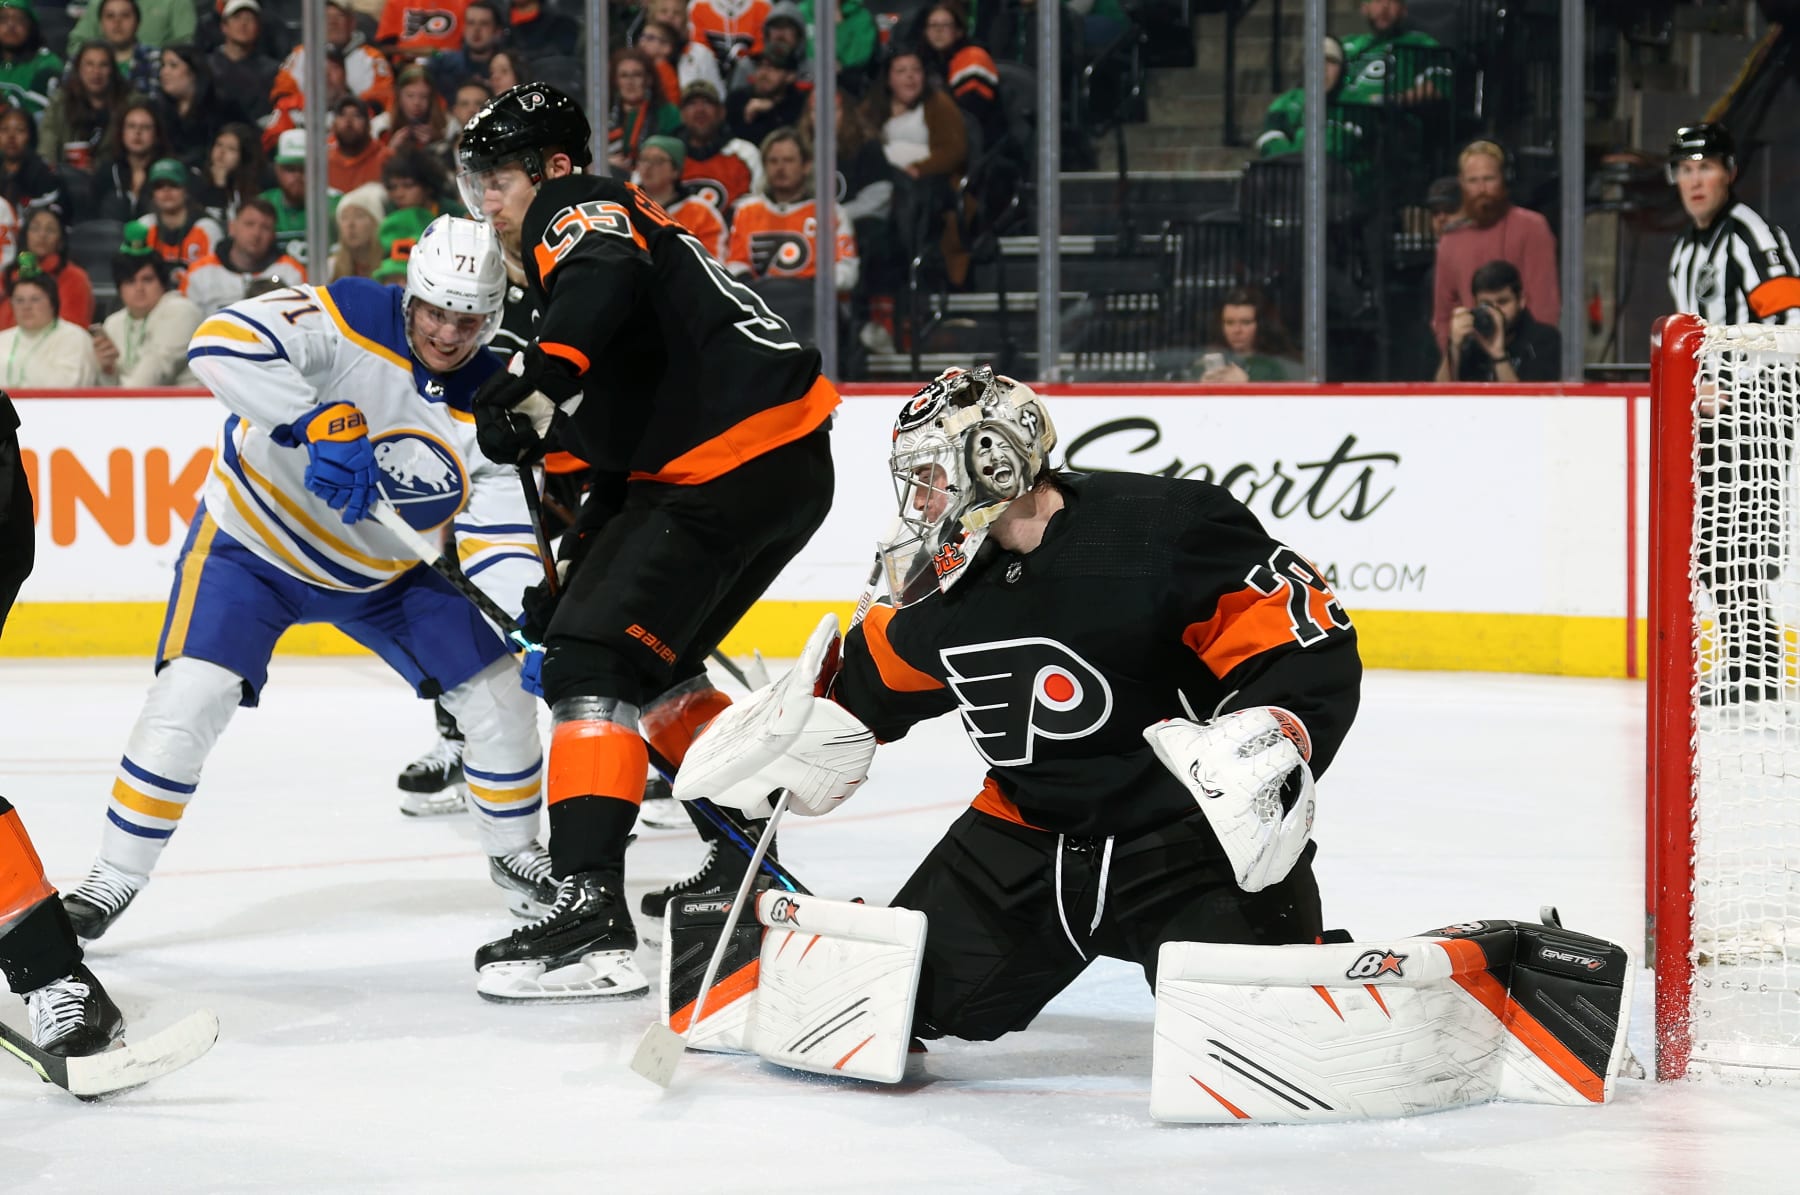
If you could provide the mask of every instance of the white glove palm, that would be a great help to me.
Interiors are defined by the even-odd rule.
[[[1303,725],[1290,713],[1270,706],[1224,714],[1203,726],[1181,718],[1158,722],[1142,732],[1160,761],[1192,793],[1224,849],[1240,889],[1254,893],[1287,877],[1309,840],[1316,806],[1316,790],[1306,758],[1311,749]]]

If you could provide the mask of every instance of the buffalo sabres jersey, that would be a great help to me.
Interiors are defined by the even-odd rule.
[[[1039,548],[1025,555],[1004,550],[990,537],[954,588],[899,609],[878,605],[847,638],[834,697],[886,741],[925,719],[955,710],[990,770],[974,807],[988,814],[1049,831],[1081,835],[1132,835],[1193,813],[1194,799],[1154,756],[1140,732],[1171,716],[1205,722],[1221,713],[1272,704],[1295,714],[1310,735],[1312,770],[1322,774],[1336,753],[1357,709],[1361,670],[1354,629],[1317,568],[1266,533],[1249,509],[1210,483],[1127,474],[1059,475],[1066,507],[1051,518]]]
[[[543,577],[517,472],[491,463],[477,449],[471,399],[479,384],[501,367],[486,349],[454,374],[433,375],[412,356],[405,332],[402,289],[349,277],[325,287],[295,286],[231,304],[200,325],[187,353],[194,373],[231,412],[222,430],[204,493],[206,508],[222,529],[268,563],[293,576],[330,591],[367,591],[381,587],[420,563],[398,538],[371,518],[349,526],[303,484],[309,456],[306,446],[281,447],[270,435],[323,403],[353,402],[367,419],[383,497],[414,527],[435,541],[453,525],[464,572],[503,606],[517,614],[522,590]]]

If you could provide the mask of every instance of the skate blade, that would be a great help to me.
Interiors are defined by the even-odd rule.
[[[508,910],[515,916],[525,920],[535,920],[546,916],[551,912],[552,906],[508,889],[507,902]]]
[[[465,791],[460,783],[435,793],[421,793],[403,792],[399,807],[401,814],[408,817],[421,818],[443,816],[462,812],[466,804]]]
[[[575,1003],[640,997],[648,992],[648,981],[636,965],[629,951],[596,951],[583,956],[575,962],[552,970],[540,962],[494,963],[480,969],[476,992],[484,999],[498,1003]]]
[[[664,830],[686,829],[692,826],[693,822],[681,807],[681,803],[672,798],[659,798],[643,802],[639,816],[639,824],[647,829]]]
[[[641,912],[636,920],[640,940],[647,945],[660,948],[664,943],[666,922],[664,918],[652,917]]]

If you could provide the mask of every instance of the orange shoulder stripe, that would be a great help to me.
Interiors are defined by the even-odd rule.
[[[870,608],[861,625],[871,658],[875,664],[883,684],[890,690],[896,692],[923,692],[944,688],[941,681],[905,662],[893,648],[888,637],[888,625],[895,613],[893,606],[877,605]]]
[[[1297,641],[1288,605],[1288,593],[1285,585],[1268,595],[1248,586],[1221,598],[1211,619],[1190,624],[1183,633],[1182,642],[1197,654],[1215,677],[1223,678],[1241,663],[1263,652]],[[1331,597],[1309,589],[1307,595],[1309,608],[1320,626],[1332,626],[1332,618],[1326,606]]]

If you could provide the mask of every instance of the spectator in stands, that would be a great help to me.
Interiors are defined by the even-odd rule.
[[[307,220],[305,172],[306,132],[294,128],[281,135],[274,161],[276,186],[264,191],[261,196],[275,212],[277,242],[284,244],[286,252],[304,264]],[[339,192],[334,188],[328,188],[328,207],[334,210]],[[326,218],[331,219],[331,211],[327,211]]]
[[[1303,373],[1281,328],[1278,314],[1261,292],[1253,288],[1239,287],[1226,294],[1214,316],[1207,341],[1213,350],[1204,356],[1200,364],[1202,382],[1230,384],[1299,380]]]
[[[503,48],[495,53],[490,60],[488,70],[488,85],[496,96],[518,85],[530,77],[528,64],[522,54],[512,48]]]
[[[31,116],[21,108],[0,108],[0,194],[18,213],[34,202],[55,202],[59,197],[61,182],[57,175],[36,152],[36,128]]]
[[[1475,271],[1468,286],[1473,298],[1473,308],[1455,307],[1450,323],[1449,340],[1451,351],[1445,355],[1436,380],[1486,383],[1553,382],[1561,378],[1561,339],[1556,326],[1533,319],[1519,269],[1509,261],[1494,259]]]
[[[1446,176],[1434,180],[1427,189],[1425,207],[1429,215],[1432,240],[1438,242],[1449,229],[1461,223],[1462,194],[1460,182],[1455,176]]]
[[[681,181],[705,194],[721,212],[728,213],[739,198],[761,185],[762,167],[759,152],[750,142],[734,136],[724,121],[726,110],[716,86],[706,81],[697,81],[684,88],[681,105],[682,125],[677,134],[685,146],[686,158]]]
[[[221,23],[222,43],[206,57],[217,93],[233,97],[248,120],[260,120],[272,112],[272,94],[281,63],[264,51],[260,0],[224,0]]]
[[[196,7],[192,0],[138,0],[134,38],[149,47],[158,48],[179,43],[193,43],[196,37]],[[111,40],[111,35],[103,33],[105,13],[104,4],[89,1],[72,29],[67,42],[68,52],[72,55],[76,48],[91,40],[104,36]]]
[[[86,41],[75,53],[66,76],[42,115],[39,128],[39,152],[48,164],[86,172],[93,169],[95,153],[115,112],[133,93],[115,68],[111,52],[103,41]]]
[[[193,263],[209,255],[223,236],[223,228],[193,201],[189,189],[192,175],[180,160],[169,158],[154,163],[148,175],[152,211],[145,221],[145,248],[169,262],[173,278],[179,283]]]
[[[704,46],[684,40],[681,30],[667,22],[652,20],[642,26],[634,46],[645,53],[655,65],[664,97],[677,97],[682,95],[687,85],[695,81],[709,81],[722,96],[724,92],[716,60]]]
[[[157,46],[145,43],[140,39],[141,15],[137,0],[99,0],[99,35],[111,48],[117,68],[134,91],[146,96],[156,96],[160,87],[161,57]]]
[[[1406,26],[1407,4],[1402,0],[1363,0],[1362,11],[1369,31],[1346,38],[1343,47],[1346,60],[1344,86],[1339,98],[1342,103],[1381,105],[1387,103],[1414,104],[1447,97],[1451,80],[1449,67],[1431,52],[1443,47],[1427,33]],[[1402,80],[1396,72],[1409,74],[1410,80]]]
[[[726,99],[727,121],[734,135],[759,146],[776,129],[795,127],[807,103],[807,94],[796,87],[798,61],[791,50],[777,46],[754,55],[755,67],[750,86],[733,90]]]
[[[441,197],[445,187],[445,176],[433,158],[417,153],[405,153],[392,156],[384,167],[382,182],[386,193],[388,214],[382,224],[382,233],[388,240],[390,250],[394,239],[415,239],[428,223],[442,212]]]
[[[796,64],[796,80],[811,82],[812,65],[806,51],[808,35],[808,27],[795,0],[774,0],[762,25],[762,42],[758,54],[778,49],[790,53]],[[754,55],[743,55],[736,60],[728,84],[730,89],[748,88],[751,84],[757,67]]]
[[[0,332],[0,385],[8,389],[93,387],[98,382],[99,369],[86,328],[59,318],[60,296],[56,281],[42,270],[34,255],[28,252],[21,255],[8,293],[17,324]]]
[[[333,141],[327,152],[328,186],[339,192],[347,192],[368,183],[380,180],[382,169],[393,150],[372,137],[369,111],[365,102],[354,96],[346,96],[338,102],[332,120]]]
[[[1345,53],[1337,38],[1326,36],[1323,47],[1326,90],[1327,153],[1349,166],[1352,176],[1360,182],[1366,179],[1373,166],[1369,136],[1373,131],[1356,108],[1345,106],[1341,101]],[[1275,97],[1266,113],[1263,131],[1256,141],[1256,146],[1263,159],[1303,152],[1305,139],[1304,120],[1305,90],[1302,85]]]
[[[763,189],[740,200],[733,214],[725,267],[734,275],[746,281],[805,338],[815,325],[816,306],[811,280],[817,275],[817,210],[811,180],[812,153],[795,128],[784,128],[770,135],[760,147],[765,177]],[[856,288],[860,267],[850,223],[835,211],[834,276],[835,287],[842,295]]]
[[[643,51],[625,48],[613,54],[609,77],[612,89],[612,101],[608,119],[608,161],[615,171],[628,173],[635,164],[637,152],[646,137],[673,132],[681,126],[681,112],[662,96],[655,66]]]
[[[340,57],[344,74],[342,86],[365,101],[373,113],[389,112],[393,106],[393,73],[386,57],[363,41],[356,28],[348,0],[326,0],[325,29],[329,65],[332,50]],[[271,95],[273,107],[287,118],[285,124],[271,125],[269,131],[278,136],[288,128],[298,127],[299,112],[303,108],[306,46],[298,46],[279,69]],[[270,143],[270,136],[265,132],[265,145]],[[337,98],[334,93],[326,98],[332,102]]]
[[[434,53],[454,51],[463,43],[463,22],[468,0],[383,0],[374,39],[376,45],[394,61],[425,58]]]
[[[428,68],[435,86],[446,100],[453,99],[458,86],[469,80],[487,81],[489,64],[503,42],[504,17],[498,0],[470,0],[463,14],[461,47],[436,54],[429,61]]]
[[[866,115],[880,128],[884,155],[897,172],[894,217],[899,251],[910,257],[916,249],[935,243],[942,254],[944,271],[951,285],[959,288],[966,281],[968,262],[955,217],[955,181],[967,163],[967,142],[961,114],[946,92],[928,83],[919,51],[904,47],[892,54],[864,102]]]
[[[106,318],[100,330],[92,333],[92,347],[98,365],[100,385],[139,389],[147,387],[196,385],[187,363],[187,346],[204,318],[198,306],[173,287],[169,262],[154,252],[122,252],[113,258],[112,273],[122,306]]]
[[[655,135],[645,139],[638,156],[636,180],[645,192],[694,236],[716,260],[724,262],[726,252],[726,228],[723,215],[706,195],[699,190],[680,181],[686,158],[685,147],[678,137],[667,135]]]
[[[63,70],[63,60],[45,46],[35,9],[31,0],[0,0],[0,100],[36,115],[42,111]]]
[[[177,156],[190,165],[197,167],[203,162],[218,131],[227,124],[246,120],[247,116],[234,98],[217,92],[205,60],[191,43],[164,47],[161,58],[160,94],[157,100],[158,116]]]
[[[473,116],[494,95],[488,85],[478,80],[470,80],[459,85],[455,90],[449,115],[457,136]]]
[[[284,285],[297,285],[306,281],[304,266],[283,251],[276,239],[276,214],[272,203],[254,195],[243,201],[229,227],[228,234],[212,255],[200,260],[190,269],[183,292],[207,316],[244,297],[251,283],[271,276]]]
[[[880,45],[878,27],[874,16],[861,0],[835,0],[836,18],[834,48],[838,71],[864,76],[870,71]],[[815,26],[815,0],[799,0],[798,6],[803,24],[802,33]],[[806,46],[804,39],[801,44],[803,51]]]
[[[690,0],[688,15],[691,38],[707,46],[715,55],[722,78],[730,79],[739,59],[756,55],[763,50],[762,29],[771,8],[770,0]]]
[[[969,39],[967,14],[958,0],[939,0],[924,13],[922,54],[929,78],[947,89],[957,104],[974,119],[987,147],[997,144],[1007,133],[1005,113],[1000,100],[998,67],[988,51]]]
[[[890,227],[895,173],[887,160],[878,134],[860,104],[842,88],[834,92],[836,119],[836,182],[837,210],[845,224],[853,230],[860,266],[859,284],[853,296],[853,322],[882,332],[865,331],[864,345],[874,351],[893,352],[892,331],[893,296],[904,280]],[[816,144],[813,107],[809,106],[802,118],[799,132],[809,146]]]
[[[195,192],[196,200],[209,216],[222,225],[229,223],[244,200],[260,193],[272,180],[257,133],[247,124],[234,124],[225,126],[215,138],[209,152],[207,163]]]
[[[1508,196],[1505,151],[1492,141],[1476,140],[1460,153],[1458,176],[1463,198],[1462,213],[1467,222],[1448,231],[1439,243],[1436,256],[1432,324],[1435,341],[1449,355],[1450,320],[1454,309],[1472,307],[1469,282],[1480,267],[1495,260],[1509,261],[1518,269],[1538,320],[1556,328],[1562,301],[1558,277],[1556,240],[1543,215],[1512,205]]]
[[[450,120],[446,105],[433,86],[425,67],[415,64],[402,71],[396,84],[396,106],[387,136],[387,146],[394,152],[415,151],[430,154],[448,165],[451,134]]]
[[[23,251],[32,255],[42,273],[55,279],[59,296],[59,313],[71,323],[84,328],[93,321],[95,303],[90,276],[80,265],[68,260],[66,253],[68,230],[63,208],[55,204],[40,204],[26,210],[23,222]],[[0,329],[11,328],[15,323],[10,298],[0,298]],[[6,296],[10,294],[19,269],[17,261],[6,265],[1,281]]]
[[[533,58],[557,56],[572,56],[578,53],[581,45],[581,28],[570,16],[547,9],[540,0],[512,0],[509,19],[509,43]]]
[[[377,182],[371,182],[346,193],[340,200],[336,212],[338,242],[331,259],[328,281],[349,276],[371,277],[381,262],[383,255],[378,233],[386,212],[385,189]]]

